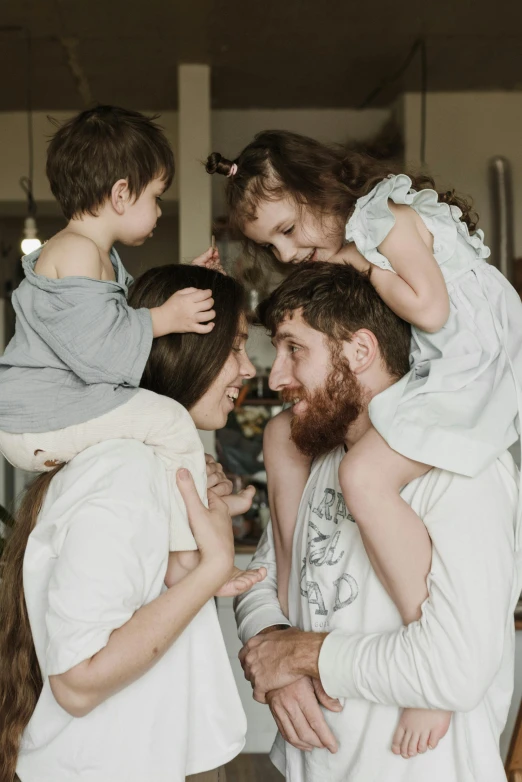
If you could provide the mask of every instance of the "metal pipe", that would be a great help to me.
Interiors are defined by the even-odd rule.
[[[513,212],[513,198],[511,168],[510,162],[505,157],[497,156],[490,160],[489,167],[492,215],[492,252],[491,263],[500,270],[511,284],[515,284],[514,273],[514,235]]]

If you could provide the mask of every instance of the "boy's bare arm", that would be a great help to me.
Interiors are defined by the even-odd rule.
[[[35,273],[51,278],[60,279],[66,277],[86,277],[97,280],[106,279],[114,278],[114,271],[105,269],[99,248],[94,241],[78,234],[62,232],[49,241],[42,251],[35,266]]]

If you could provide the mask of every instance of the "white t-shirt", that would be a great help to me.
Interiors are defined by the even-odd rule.
[[[246,721],[231,671],[213,600],[209,601],[153,668],[82,718],[74,718],[59,706],[50,689],[48,675],[63,673],[105,647],[113,630],[128,622],[136,610],[158,597],[163,590],[168,556],[169,486],[164,466],[151,449],[133,440],[114,440],[95,445],[77,456],[52,479],[36,528],[30,536],[24,560],[24,590],[34,642],[44,682],[42,693],[23,737],[16,771],[23,782],[183,782],[186,775],[216,768],[240,753],[245,741]]]
[[[401,495],[422,518],[433,542],[433,558],[428,583],[429,593],[419,621],[403,628],[399,613],[371,568],[356,524],[346,508],[338,480],[338,468],[344,452],[342,447],[315,462],[301,502],[294,539],[289,598],[291,624],[307,631],[329,632],[318,659],[321,679],[327,693],[344,701],[342,713],[323,711],[340,747],[334,756],[325,749],[301,752],[277,737],[272,753],[273,761],[290,782],[506,782],[497,744],[508,713],[513,687],[514,645],[513,611],[521,588],[514,547],[518,478],[511,456],[506,454],[474,479],[435,469],[406,487]],[[436,750],[405,761],[390,750],[401,707],[438,708],[455,711],[449,731]],[[243,642],[265,627],[284,621],[274,593],[276,578],[272,538],[268,533],[254,558],[255,566],[266,565],[270,577],[239,599],[236,613]]]

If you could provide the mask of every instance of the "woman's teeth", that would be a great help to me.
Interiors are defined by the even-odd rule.
[[[235,388],[235,389],[228,390],[226,394],[228,398],[234,401],[238,398],[239,394],[239,389]]]

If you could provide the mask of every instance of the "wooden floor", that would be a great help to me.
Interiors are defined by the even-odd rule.
[[[240,754],[230,763],[226,765],[226,776],[227,782],[282,782],[284,778],[270,761],[268,754]]]

